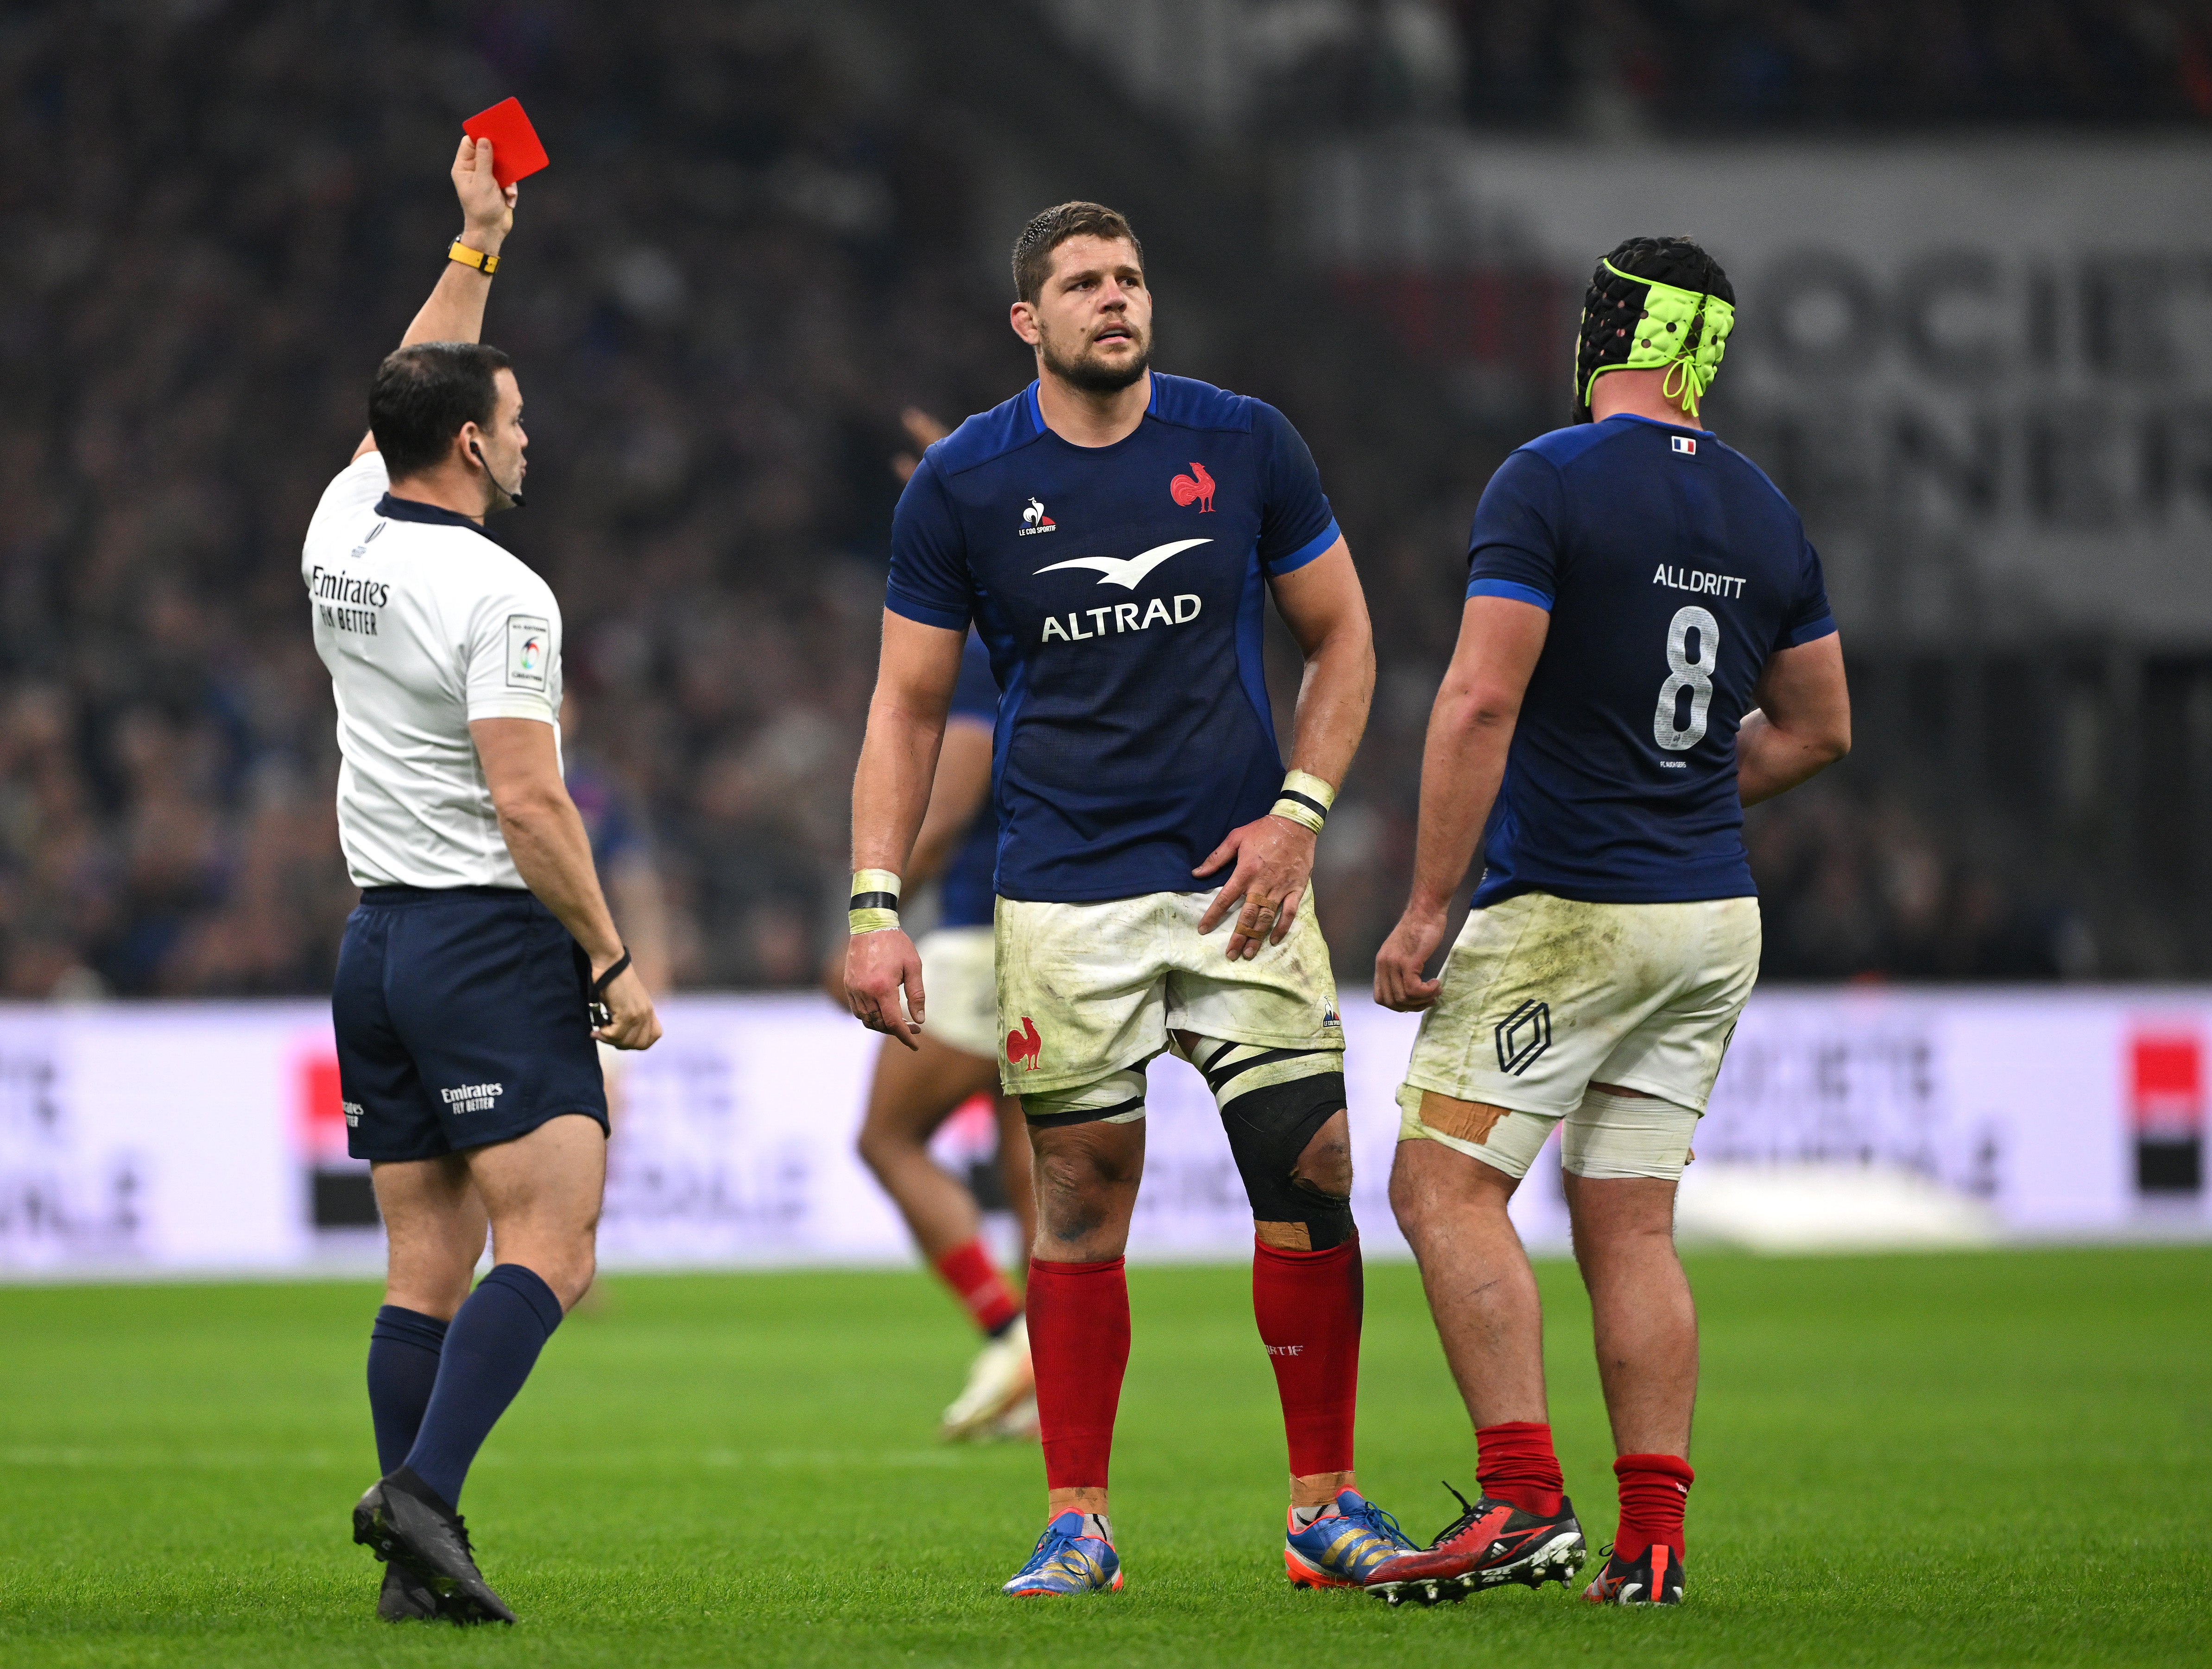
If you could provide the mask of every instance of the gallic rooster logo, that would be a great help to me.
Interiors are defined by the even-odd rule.
[[[1201,513],[1211,513],[1216,485],[1214,479],[1202,464],[1193,460],[1191,466],[1192,474],[1176,474],[1170,481],[1170,495],[1178,507],[1188,507],[1195,501]]]
[[[1042,1039],[1031,1017],[1024,1016],[1021,1031],[1010,1031],[1006,1038],[1006,1055],[1009,1062],[1030,1071],[1037,1070],[1042,1047]]]

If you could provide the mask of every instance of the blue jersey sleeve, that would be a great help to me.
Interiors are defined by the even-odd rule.
[[[1800,587],[1773,647],[1777,650],[1801,646],[1838,631],[1825,588],[1823,569],[1816,549],[1807,540],[1803,544]]]
[[[632,815],[625,798],[613,780],[584,761],[572,762],[567,774],[567,786],[585,828],[595,865],[603,870],[648,847],[643,831]]]
[[[926,453],[902,494],[894,514],[886,604],[891,610],[919,622],[954,630],[965,630],[970,623],[972,605],[971,585],[959,520],[932,458]]]
[[[1480,499],[1469,537],[1468,598],[1498,595],[1550,610],[1558,593],[1559,556],[1565,520],[1565,489],[1556,465],[1536,452],[1524,449],[1512,453],[1494,474]]]
[[[1287,574],[1318,558],[1338,541],[1339,531],[1310,449],[1288,420],[1273,407],[1255,401],[1255,432],[1263,457],[1262,504],[1259,553],[1265,572],[1272,578]]]
[[[950,707],[950,716],[979,721],[988,726],[995,724],[1000,694],[987,651],[980,637],[971,631],[967,639]]]

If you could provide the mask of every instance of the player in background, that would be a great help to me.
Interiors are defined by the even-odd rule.
[[[673,927],[649,823],[623,779],[607,766],[590,725],[591,705],[572,687],[565,689],[561,714],[566,785],[586,832],[596,871],[601,876],[611,910],[633,957],[633,965],[649,991],[662,992],[672,987]],[[611,1089],[629,1063],[628,1053],[603,1048],[602,1062],[608,1068]]]
[[[603,879],[610,907],[633,957],[632,966],[650,991],[671,988],[672,935],[666,895],[647,828],[623,783],[605,766],[589,739],[586,704],[574,689],[565,689],[561,711],[564,781],[585,828],[595,871]],[[599,1052],[607,1095],[611,1145],[620,1139],[630,1053],[601,1042]],[[588,1313],[603,1309],[602,1289],[594,1285],[579,1305]]]
[[[934,1009],[930,1028],[905,1049],[887,1040],[879,1047],[857,1151],[896,1205],[926,1259],[974,1320],[984,1340],[961,1393],[944,1413],[939,1434],[947,1441],[1034,1436],[1036,1428],[1034,1378],[1022,1302],[982,1242],[979,1204],[969,1189],[939,1168],[927,1149],[931,1138],[957,1108],[980,1094],[991,1096],[997,1114],[1000,1173],[1027,1246],[1036,1232],[1030,1146],[1018,1099],[999,1095],[997,1011],[992,924],[999,822],[989,803],[993,734],[1000,694],[981,640],[970,633],[963,653],[928,803],[906,872],[908,882],[939,881],[938,925],[915,944]],[[842,952],[833,966],[833,995],[846,1002]],[[945,432],[933,426],[916,437],[925,445]]]
[[[1118,1588],[1123,1580],[1108,1516],[1109,1456],[1130,1336],[1123,1254],[1142,1168],[1146,1062],[1171,1047],[1205,1073],[1255,1216],[1255,1312],[1279,1382],[1292,1473],[1285,1558],[1294,1581],[1347,1586],[1407,1542],[1357,1490],[1352,1456],[1361,1299],[1339,1021],[1326,944],[1305,899],[1318,832],[1363,731],[1374,676],[1371,638],[1361,586],[1304,441],[1270,406],[1149,369],[1152,308],[1138,241],[1120,214],[1077,202],[1038,215],[1016,240],[1012,327],[1036,351],[1037,381],[928,449],[896,513],[880,671],[854,794],[854,892],[845,986],[861,1020],[910,1048],[927,1021],[923,968],[896,913],[971,622],[987,643],[1000,691],[994,764],[1000,820],[994,938],[1005,1089],[1020,1095],[1036,1150],[1039,1224],[1026,1290],[1048,1493],[1047,1532],[1005,1592],[1028,1596]],[[1285,778],[1260,660],[1266,592],[1306,657],[1290,773]]]
[[[562,686],[560,610],[545,582],[482,532],[484,516],[520,503],[526,463],[521,395],[506,355],[477,340],[516,195],[495,184],[491,144],[465,138],[452,169],[465,222],[436,287],[374,379],[368,434],[318,503],[301,558],[318,652],[331,675],[343,762],[337,803],[341,841],[362,901],[348,921],[333,983],[332,1010],[351,1155],[368,1160],[389,1247],[386,1290],[372,1332],[367,1375],[381,1475],[353,1508],[354,1537],[388,1563],[379,1616],[514,1621],[478,1570],[458,1506],[470,1465],[560,1321],[591,1284],[605,1169],[605,1101],[593,1041],[646,1048],[661,1029],[605,903],[582,823],[562,782],[557,729]],[[495,1266],[471,1290],[489,1224]]]
[[[1611,1557],[1584,1597],[1602,1603],[1678,1603],[1698,1356],[1694,1308],[1671,1237],[1675,1189],[1732,1031],[1759,971],[1761,919],[1741,834],[1742,810],[1802,783],[1849,750],[1850,716],[1844,661],[1818,559],[1794,510],[1757,467],[1695,423],[1734,320],[1734,291],[1717,263],[1686,237],[1626,240],[1597,265],[1581,318],[1574,424],[1523,446],[1494,475],[1475,514],[1461,635],[1427,731],[1413,893],[1376,966],[1378,1001],[1425,1014],[1404,1085],[1391,1199],[1416,1255],[1448,1361],[1477,1432],[1480,1499],[1426,1551],[1389,1561],[1367,1580],[1390,1600],[1453,1599],[1507,1581],[1568,1581],[1585,1551],[1550,1440],[1537,1289],[1507,1204],[1552,1127],[1563,1122],[1563,1178],[1616,1451],[1621,1517]],[[1423,977],[1479,841],[1487,865],[1438,981]]]
[[[980,1207],[973,1193],[936,1164],[927,1144],[947,1119],[970,1098],[987,1094],[995,1105],[1000,1175],[1027,1246],[1036,1232],[1029,1140],[1017,1099],[998,1094],[996,1004],[991,927],[998,825],[990,801],[991,749],[999,694],[981,641],[971,634],[967,640],[926,813],[908,870],[910,882],[940,881],[937,926],[915,945],[939,1009],[934,1025],[908,1049],[881,1045],[856,1149],[900,1211],[924,1256],[972,1319],[985,1339],[960,1394],[945,1412],[939,1433],[946,1440],[1033,1438],[1036,1426],[1033,1372],[1020,1300],[981,1242]],[[893,457],[890,468],[902,484],[912,477],[921,452],[949,433],[933,416],[909,407],[900,420],[918,451]],[[824,973],[833,998],[848,1005],[842,946]]]

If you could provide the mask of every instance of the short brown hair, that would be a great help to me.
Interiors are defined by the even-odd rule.
[[[1051,254],[1060,245],[1076,237],[1092,236],[1109,240],[1127,240],[1135,250],[1140,269],[1143,263],[1142,246],[1124,215],[1100,203],[1070,200],[1044,210],[1027,223],[1014,242],[1012,256],[1012,273],[1019,301],[1036,302],[1051,271]]]
[[[390,477],[399,481],[435,468],[444,462],[460,428],[471,422],[487,430],[493,422],[497,403],[495,373],[513,366],[508,355],[497,348],[477,343],[428,342],[397,349],[381,362],[373,385],[368,408],[369,426]]]

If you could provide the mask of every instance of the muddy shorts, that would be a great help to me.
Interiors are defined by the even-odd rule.
[[[1438,1002],[1425,1014],[1399,1098],[1401,1139],[1431,1138],[1521,1176],[1553,1126],[1566,1118],[1569,1168],[1587,1175],[1678,1175],[1698,1117],[1705,1109],[1735,1023],[1757,978],[1762,935],[1757,899],[1747,897],[1667,904],[1600,905],[1531,891],[1471,913],[1446,962]],[[1593,1082],[1635,1091],[1656,1102],[1590,1091]]]
[[[915,945],[922,967],[926,1034],[961,1052],[988,1059],[998,1057],[1001,1038],[997,1024],[994,929],[986,926],[940,928],[925,934]]]
[[[1231,962],[1224,954],[1237,917],[1234,911],[1203,938],[1196,925],[1216,893],[1164,892],[1097,903],[1055,903],[998,899],[995,920],[1000,1073],[1006,1092],[1030,1095],[1086,1085],[1164,1053],[1171,1029],[1263,1048],[1342,1051],[1344,1039],[1328,955],[1310,890],[1282,944],[1263,945],[1255,957]]]

